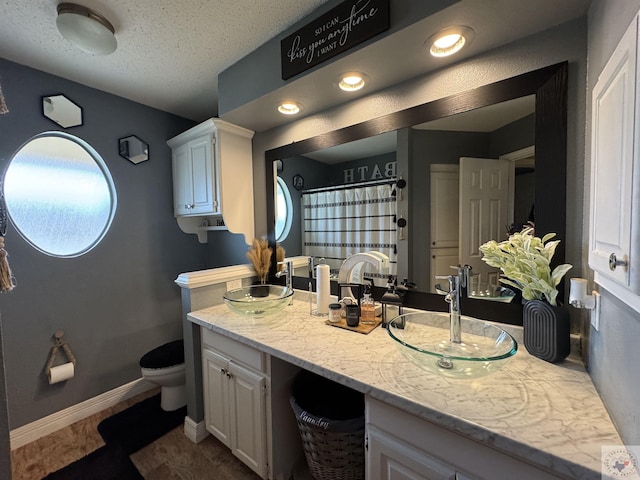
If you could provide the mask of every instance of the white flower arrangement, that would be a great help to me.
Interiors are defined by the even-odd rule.
[[[522,291],[522,295],[525,300],[539,300],[546,299],[550,305],[556,306],[558,292],[556,288],[565,274],[573,267],[569,264],[558,265],[551,271],[550,263],[560,240],[548,241],[556,235],[550,232],[541,239],[533,235],[533,229],[527,228],[520,232],[512,234],[509,239],[499,243],[492,240],[480,246],[480,250],[483,255],[482,260],[489,265],[500,269],[503,273],[500,282],[518,289]]]

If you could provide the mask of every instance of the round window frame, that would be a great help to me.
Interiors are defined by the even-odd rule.
[[[286,183],[282,178],[278,176],[277,181],[276,194],[277,196],[278,186],[283,193],[283,195],[287,209],[287,213],[285,222],[284,226],[280,235],[278,235],[276,230],[276,242],[281,242],[285,240],[290,233],[293,222],[293,204],[291,194],[289,189]],[[276,215],[276,222],[277,220],[277,213]]]
[[[20,145],[11,156],[2,177],[0,186],[7,218],[11,223],[16,231],[25,241],[29,245],[39,252],[53,258],[76,258],[86,254],[92,250],[101,243],[112,226],[115,216],[117,208],[117,192],[113,178],[104,160],[97,150],[86,141],[81,138],[62,131],[45,131],[31,137]],[[102,174],[107,186],[110,197],[110,204],[109,215],[100,232],[90,244],[81,250],[73,253],[65,254],[61,254],[48,251],[37,244],[25,233],[22,230],[14,219],[6,202],[5,190],[6,182],[6,174],[15,158],[31,141],[46,137],[58,137],[74,143],[87,152],[87,153],[95,163]]]

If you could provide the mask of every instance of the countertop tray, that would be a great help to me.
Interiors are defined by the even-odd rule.
[[[360,323],[355,327],[348,326],[346,323],[346,319],[342,318],[339,322],[330,322],[329,320],[325,320],[326,324],[331,326],[340,328],[352,331],[363,334],[367,334],[374,330],[378,326],[382,323],[382,319],[376,316],[376,323],[369,325],[365,325]]]

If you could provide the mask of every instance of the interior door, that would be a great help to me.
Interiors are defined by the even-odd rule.
[[[507,160],[482,158],[462,157],[460,161],[460,187],[459,232],[460,236],[459,259],[462,265],[468,264],[472,267],[473,285],[479,284],[498,284],[499,270],[489,266],[481,260],[480,245],[492,239],[499,241],[505,240],[509,221],[509,171],[514,165]]]
[[[459,245],[459,166],[451,164],[432,164],[430,170],[431,175],[430,218],[430,266],[429,275],[430,293],[437,293],[436,284],[442,285],[442,280],[436,279],[436,276],[450,275],[454,273],[451,267],[459,264]]]

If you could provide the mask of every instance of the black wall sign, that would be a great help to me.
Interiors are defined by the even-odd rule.
[[[363,42],[388,29],[390,25],[390,0],[347,0],[317,19],[311,22],[281,41],[281,52],[282,78],[286,80]]]

